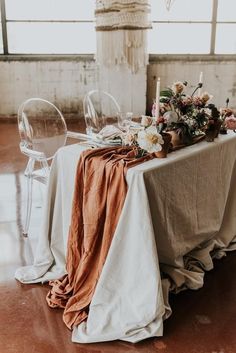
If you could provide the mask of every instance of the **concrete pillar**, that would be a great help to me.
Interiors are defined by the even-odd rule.
[[[122,111],[127,112],[133,112],[135,116],[145,114],[146,104],[146,84],[147,80],[146,67],[141,69],[136,73],[132,73],[130,69],[125,65],[114,67],[105,67],[103,66],[99,68],[99,82],[98,80],[99,89],[104,90],[112,94],[116,99],[120,105]]]

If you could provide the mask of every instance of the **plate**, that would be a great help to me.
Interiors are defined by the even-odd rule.
[[[106,139],[94,138],[93,137],[90,141],[101,146],[120,146],[122,144],[121,141],[122,140],[114,139],[110,140]]]

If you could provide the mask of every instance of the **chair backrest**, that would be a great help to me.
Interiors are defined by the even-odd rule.
[[[44,153],[46,159],[52,159],[58,148],[65,145],[67,134],[67,127],[63,116],[59,109],[52,103],[42,98],[30,98],[23,102],[19,108],[18,113],[18,127],[21,140],[21,143],[25,145],[28,149]]]
[[[99,90],[93,90],[88,92],[85,97],[83,102],[83,106],[86,128],[88,134],[93,133],[98,133],[103,127],[107,125],[112,124],[117,121],[117,117],[120,112],[120,107],[116,100],[112,95],[107,92]]]

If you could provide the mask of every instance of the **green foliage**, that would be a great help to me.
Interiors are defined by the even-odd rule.
[[[160,97],[163,98],[161,97],[166,97],[170,98],[174,96],[174,91],[173,93],[172,89],[168,88],[165,89],[160,92]]]

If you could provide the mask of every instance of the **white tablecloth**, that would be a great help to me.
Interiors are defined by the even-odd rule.
[[[230,133],[225,136],[221,136],[212,143],[203,142],[172,153],[165,159],[156,159],[146,162],[128,170],[127,176],[128,190],[125,202],[109,253],[91,303],[87,321],[74,328],[72,338],[73,342],[94,342],[119,339],[134,342],[153,336],[161,336],[163,332],[163,320],[170,315],[171,310],[168,304],[168,290],[178,291],[187,288],[198,289],[203,285],[204,271],[213,268],[212,258],[225,256],[225,250],[236,250],[236,134]],[[58,278],[65,273],[65,256],[73,193],[75,172],[80,153],[85,147],[78,144],[65,147],[58,151],[52,165],[44,211],[43,224],[33,265],[17,269],[15,277],[23,283],[36,283]]]

